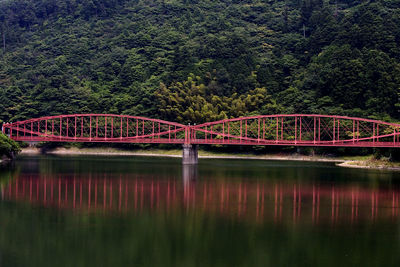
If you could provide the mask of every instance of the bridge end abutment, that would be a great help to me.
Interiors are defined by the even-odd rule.
[[[198,145],[185,144],[183,145],[182,164],[185,165],[189,165],[198,164]]]

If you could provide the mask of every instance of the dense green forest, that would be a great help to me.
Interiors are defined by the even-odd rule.
[[[11,121],[47,115],[79,113],[110,113],[148,116],[186,123],[207,121],[251,114],[304,113],[340,114],[396,121],[400,120],[400,0],[207,0],[0,0],[0,121]]]

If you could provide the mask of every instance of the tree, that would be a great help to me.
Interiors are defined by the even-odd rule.
[[[0,159],[4,156],[10,159],[14,158],[16,155],[16,154],[20,152],[20,148],[18,144],[14,141],[10,139],[5,135],[2,133],[0,133]]]

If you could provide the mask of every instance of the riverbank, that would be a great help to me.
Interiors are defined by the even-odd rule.
[[[261,155],[247,154],[241,154],[221,153],[199,150],[199,158],[218,159],[244,159],[267,160],[282,160],[299,161],[322,162],[331,162],[336,163],[337,166],[351,168],[360,168],[386,170],[400,171],[400,163],[395,163],[384,160],[375,160],[372,156],[354,157],[330,157],[317,155],[311,156],[296,154],[265,154]],[[89,155],[128,156],[171,157],[178,158],[182,157],[182,151],[178,149],[172,150],[151,149],[149,150],[135,150],[135,151],[110,148],[56,148],[45,152],[46,154],[57,155]],[[23,155],[35,155],[42,154],[41,150],[37,148],[23,148],[20,154]]]
[[[392,162],[385,160],[378,160],[374,159],[370,158],[372,159],[362,160],[345,160],[344,162],[338,163],[337,162],[337,166],[349,168],[372,169],[387,170],[397,171],[400,171],[400,163],[398,162]]]
[[[128,150],[123,150],[112,148],[57,148],[52,150],[46,151],[46,154],[59,155],[104,155],[127,156],[138,156],[175,157],[177,158],[182,157],[182,150],[163,150],[159,149],[141,150],[130,151]],[[306,161],[311,161],[334,162],[339,163],[344,161],[340,159],[317,156],[309,156],[297,154],[266,154],[262,155],[246,154],[234,153],[236,154],[228,153],[221,153],[199,150],[199,158],[206,158],[237,159],[247,159],[270,160],[283,160]],[[34,148],[24,148],[21,152],[22,155],[30,155],[41,154],[40,149]]]

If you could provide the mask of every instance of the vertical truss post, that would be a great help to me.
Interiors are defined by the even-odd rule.
[[[120,118],[120,139],[122,139],[123,130],[122,127],[123,122],[122,121],[122,115]]]
[[[314,128],[313,135],[314,137],[313,140],[314,138],[313,142],[315,145],[316,141],[316,117],[315,116],[313,117],[314,121]]]
[[[374,122],[372,128],[373,126],[373,132],[372,135],[373,133],[372,140],[373,138],[373,143],[375,143],[375,124]]]
[[[210,129],[210,133],[211,131],[210,138],[212,141],[213,139],[213,127],[211,124]]]
[[[111,117],[111,136],[109,137],[114,138],[113,132],[114,134],[113,129],[113,125],[114,127],[113,122],[114,117]]]
[[[176,141],[176,124],[174,127],[174,132],[175,134],[174,135]]]
[[[83,129],[84,116],[82,116],[81,119],[81,138],[85,137],[84,136],[84,127]]]
[[[31,140],[33,137],[33,122],[31,122]],[[12,138],[12,128],[10,128],[10,135]]]
[[[188,137],[188,130],[186,126],[185,127],[185,137],[184,142],[185,146],[187,144],[189,144]]]
[[[225,138],[224,134],[225,136],[224,127],[225,123],[223,121],[222,130],[222,139],[223,137],[222,141],[224,144]]]
[[[90,116],[89,123],[89,139],[91,142],[92,136],[92,116]]]
[[[278,137],[279,130],[279,126],[278,117],[276,117],[276,136],[275,140],[277,144],[278,142],[278,141],[279,135]]]
[[[155,128],[154,121],[152,121],[152,138],[150,139],[154,139]]]
[[[247,131],[247,120],[245,120],[245,138],[248,138]]]
[[[265,140],[265,118],[263,118],[263,135],[262,139]]]
[[[38,125],[37,130],[39,136],[40,133],[40,120],[38,120]]]
[[[281,117],[281,139],[283,142],[283,134],[284,130],[283,121],[283,117]]]
[[[75,116],[74,119],[74,139],[76,139],[77,133],[77,116]]]
[[[337,119],[333,118],[333,143],[335,143],[335,138],[336,134],[335,130],[336,124],[336,120]]]
[[[142,136],[144,136],[145,123],[143,119],[142,122]]]
[[[17,139],[19,136],[19,123],[17,121]]]
[[[168,141],[170,142],[171,133],[170,130],[170,125],[168,125]]]
[[[96,138],[98,138],[98,116],[96,116]]]
[[[52,136],[54,136],[54,119],[52,119]]]
[[[320,142],[321,133],[320,130],[321,129],[320,125],[321,123],[320,124],[321,120],[321,119],[319,116],[318,121],[318,142]]]
[[[45,132],[44,133],[46,137],[47,135],[47,118],[45,121]]]
[[[230,140],[230,126],[229,121],[227,121],[228,129],[228,144]]]
[[[242,143],[242,118],[240,121],[240,143]]]
[[[127,126],[126,131],[126,137],[130,136],[129,135],[129,119],[127,116],[126,121],[126,128]]]
[[[138,119],[136,119],[136,138],[138,135],[138,127],[139,129]]]
[[[376,140],[378,143],[379,141],[379,124],[377,124],[376,127],[376,137],[377,135]]]
[[[337,125],[338,123],[337,130],[337,141],[340,141],[340,120],[338,119]]]
[[[297,116],[295,116],[295,144],[297,144]]]
[[[60,117],[60,125],[59,129],[60,127],[59,137],[61,140],[62,132],[62,117]]]
[[[258,136],[257,141],[260,142],[260,118],[258,118]]]
[[[67,116],[66,121],[66,136],[68,139],[68,132],[69,128],[68,130],[69,126],[69,120]]]
[[[107,139],[107,118],[105,115],[105,139]]]
[[[353,120],[353,138],[352,142],[354,145],[355,139],[355,120]]]
[[[299,117],[300,121],[300,126],[299,139],[301,143],[302,140],[302,117],[301,116]]]

